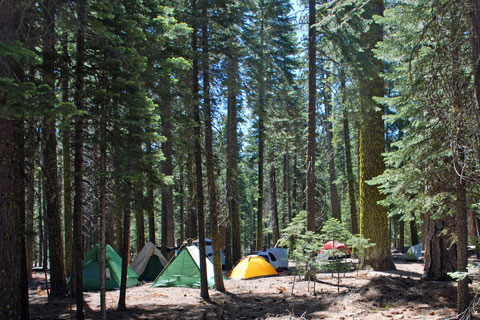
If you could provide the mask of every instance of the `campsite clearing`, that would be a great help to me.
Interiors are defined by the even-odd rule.
[[[295,281],[294,292],[292,296],[293,275],[283,274],[279,276],[246,280],[225,280],[227,294],[210,290],[211,302],[206,302],[200,299],[198,289],[177,287],[151,288],[151,283],[127,289],[127,312],[116,311],[119,290],[107,291],[108,319],[262,319],[289,315],[309,319],[444,319],[455,315],[455,303],[456,287],[454,282],[426,282],[420,280],[424,264],[417,262],[396,261],[397,270],[389,272],[360,271],[358,277],[354,271],[340,278],[340,294],[337,294],[337,279],[326,273],[317,274],[316,292],[313,296],[313,284],[310,282],[310,293],[307,289],[308,281]],[[72,299],[56,299],[48,303],[43,284],[43,273],[34,272],[35,282],[30,289],[31,319],[75,319],[75,305]],[[96,319],[99,315],[99,292],[86,292],[84,297],[86,302],[86,319]]]

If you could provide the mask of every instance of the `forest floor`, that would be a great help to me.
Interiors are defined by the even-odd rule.
[[[313,282],[294,280],[294,276],[287,272],[279,276],[249,280],[225,280],[226,294],[210,289],[210,301],[204,301],[199,297],[200,289],[180,288],[150,288],[150,282],[127,290],[127,311],[123,312],[116,311],[119,290],[107,291],[107,319],[298,319],[437,319],[447,319],[455,316],[456,284],[451,282],[422,281],[423,264],[419,262],[407,262],[395,259],[397,270],[385,272],[364,271],[352,272],[333,278],[330,273],[320,273],[316,275],[318,280],[313,291]],[[69,298],[52,299],[49,303],[44,286],[44,273],[34,272],[34,282],[30,288],[30,319],[75,319],[75,304],[73,299]],[[100,301],[98,292],[84,292],[86,319],[100,319]]]

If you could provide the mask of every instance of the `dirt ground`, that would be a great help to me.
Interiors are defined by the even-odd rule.
[[[203,301],[199,296],[201,290],[186,288],[150,288],[150,282],[127,290],[127,312],[116,311],[119,290],[107,291],[107,319],[295,319],[424,319],[446,319],[455,316],[456,285],[452,282],[421,281],[423,263],[395,260],[397,270],[386,272],[363,271],[341,274],[339,279],[328,273],[317,273],[318,281],[315,285],[311,282],[294,280],[294,276],[286,272],[277,277],[272,277],[249,280],[225,280],[226,293],[210,290],[210,301]],[[53,299],[49,303],[44,286],[44,273],[34,272],[35,281],[30,288],[30,319],[75,319],[75,307],[74,300],[69,298]],[[100,300],[98,292],[84,292],[86,319],[99,319]]]

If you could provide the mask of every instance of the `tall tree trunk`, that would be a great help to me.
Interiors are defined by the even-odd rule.
[[[355,185],[355,181],[353,173],[352,157],[351,153],[350,134],[348,114],[346,110],[347,97],[347,93],[345,79],[345,73],[343,69],[340,69],[340,74],[342,101],[343,132],[344,143],[345,151],[345,160],[347,179],[348,189],[348,193],[350,210],[351,228],[352,234],[358,234],[359,232],[357,213],[356,204]]]
[[[332,213],[332,217],[337,219],[341,222],[341,207],[336,184],[335,160],[335,156],[333,144],[333,125],[329,118],[332,116],[332,107],[330,101],[330,90],[326,88],[325,96],[326,118],[326,123],[327,149],[327,156],[329,167],[329,176],[330,198]],[[327,75],[328,78],[328,72]]]
[[[0,225],[0,262],[0,296],[0,319],[28,319],[28,284],[25,245],[25,194],[23,124],[23,120],[11,120],[0,117],[0,177]],[[8,15],[13,13],[13,4],[5,0],[0,6],[0,23],[13,23]],[[8,93],[0,92],[0,106],[2,110],[8,103]],[[0,60],[0,66],[7,69],[6,62]],[[12,39],[4,39],[10,34],[0,35],[3,41]],[[13,30],[6,30],[6,32],[13,32]]]
[[[42,175],[41,170],[39,170],[37,179],[38,183],[38,203],[38,242],[38,256],[39,266],[44,266],[44,252],[43,254],[44,247],[43,242],[44,244],[44,233],[43,218],[44,212],[43,208],[42,187]]]
[[[170,256],[170,253],[167,253],[166,248],[175,246],[174,227],[173,196],[173,186],[165,186],[162,192],[162,248],[164,255]],[[168,91],[165,95],[165,100],[162,117],[163,136],[167,139],[162,145],[162,149],[165,159],[162,165],[162,171],[165,176],[173,176],[173,160],[172,137],[171,105],[171,103]]]
[[[127,272],[130,254],[130,235],[131,213],[131,202],[132,184],[128,177],[125,182],[125,187],[123,209],[124,207],[123,226],[122,246],[121,253],[122,263],[121,278],[119,298],[118,305],[117,307],[119,311],[126,311],[126,299],[127,277]],[[131,170],[131,164],[127,166],[127,170]]]
[[[410,221],[411,240],[411,245],[413,246],[419,243],[418,232],[417,226],[416,223],[416,219],[414,215]]]
[[[197,238],[198,234],[196,203],[195,182],[195,159],[193,153],[189,152],[187,158],[187,171],[188,191],[187,214],[186,234],[186,238],[192,239]]]
[[[147,183],[147,200],[146,198],[147,203],[148,215],[149,241],[153,243],[154,244],[156,244],[155,227],[155,213],[154,194],[154,190],[153,183],[149,180]],[[150,154],[152,153],[152,147],[151,143],[147,143],[147,153]],[[183,197],[183,191],[181,194],[182,194]]]
[[[278,209],[277,197],[276,174],[276,169],[273,163],[274,160],[272,158],[272,164],[270,167],[270,186],[272,206],[272,218],[273,246],[275,246],[280,236],[279,226]]]
[[[265,103],[265,78],[264,55],[264,26],[263,21],[261,21],[260,32],[260,46],[258,74],[259,77],[258,82],[259,89],[258,120],[258,189],[257,212],[257,232],[256,247],[257,251],[261,251],[263,248],[263,224],[264,190],[264,151],[265,127],[264,123]]]
[[[72,247],[73,243],[72,224],[73,217],[72,196],[72,171],[71,148],[71,128],[70,118],[68,116],[64,116],[62,120],[63,121],[62,138],[62,143],[63,151],[62,155],[63,159],[63,197],[64,219],[64,230],[65,252],[65,265],[66,275],[70,276],[72,272]],[[62,77],[61,82],[62,102],[67,103],[69,102],[69,77],[70,79],[69,64],[70,58],[68,50],[68,38],[66,34],[61,38],[62,44]]]
[[[210,231],[212,239],[213,258],[214,268],[215,288],[220,291],[225,291],[223,280],[222,263],[221,261],[218,224],[218,205],[215,172],[214,154],[213,149],[212,115],[210,97],[209,43],[208,24],[208,0],[202,0],[202,15],[203,19],[201,28],[202,30],[202,54],[203,84],[203,103],[205,119],[205,150],[209,198],[210,220]]]
[[[74,134],[74,186],[73,223],[73,271],[72,275],[74,292],[76,299],[76,314],[77,320],[84,319],[83,306],[82,272],[83,248],[83,236],[82,231],[83,223],[84,201],[83,172],[84,165],[83,152],[83,136],[84,120],[82,115],[77,115],[76,120]],[[85,110],[84,93],[84,84],[85,42],[84,30],[86,22],[86,11],[87,7],[86,0],[79,0],[77,3],[77,13],[78,19],[76,41],[77,52],[76,56],[75,85],[75,104],[77,109],[82,111]]]
[[[122,212],[123,204],[122,183],[120,176],[121,170],[121,163],[120,165],[121,157],[119,147],[115,147],[113,154],[113,168],[115,173],[114,182],[114,195],[115,201],[114,210],[114,222],[115,234],[114,247],[117,252],[120,252],[122,247],[123,221],[123,210]],[[120,136],[120,130],[115,126],[114,131],[115,136]]]
[[[25,224],[26,228],[25,230],[26,244],[26,254],[27,276],[30,283],[32,280],[33,252],[34,239],[35,241],[34,232],[34,222],[35,200],[35,158],[37,150],[37,144],[35,123],[33,121],[27,125],[25,150],[26,166],[27,171],[26,176],[26,220]]]
[[[306,198],[307,222],[307,230],[311,231],[315,231],[315,218],[316,214],[315,199],[316,180],[315,177],[315,142],[316,120],[316,31],[314,26],[316,22],[316,17],[315,0],[309,0],[309,16],[308,49],[309,71],[308,92],[309,90],[308,99],[307,149]]]
[[[238,262],[242,258],[241,241],[241,228],[239,200],[238,177],[238,166],[237,115],[237,105],[238,85],[237,81],[238,65],[237,57],[233,54],[228,60],[227,72],[228,72],[228,93],[227,136],[227,164],[226,173],[227,203],[229,214],[230,227],[231,245],[231,259],[229,259],[229,264]],[[229,242],[227,242],[226,250],[230,250]]]
[[[134,200],[135,206],[135,212],[136,234],[136,239],[135,244],[136,248],[136,254],[138,254],[145,245],[145,236],[144,201],[144,195],[143,193],[144,185],[142,180],[138,179],[135,183],[135,189],[134,194],[135,202]],[[139,152],[142,152],[140,145],[139,147]]]
[[[376,59],[372,50],[378,41],[383,39],[383,30],[381,25],[373,23],[367,33],[361,35],[361,39],[366,47],[366,55],[370,62],[375,67],[369,79],[363,79],[360,86],[361,104],[361,117],[359,151],[360,167],[360,231],[363,236],[370,239],[376,245],[367,251],[367,258],[364,262],[375,270],[390,270],[395,268],[391,255],[386,207],[379,205],[378,201],[385,199],[376,186],[369,185],[365,182],[383,173],[385,169],[382,154],[385,150],[383,113],[383,106],[375,103],[372,97],[382,97],[384,93],[384,83],[380,75],[383,70],[383,62]],[[366,5],[364,19],[372,19],[373,15],[383,16],[383,0],[375,0]]]
[[[106,137],[107,129],[106,108],[104,105],[101,111],[102,113],[100,127],[100,200],[100,248],[101,252],[100,257],[100,296],[101,316],[103,320],[106,320],[106,235],[107,195],[107,144]]]
[[[51,286],[51,296],[61,296],[67,294],[65,275],[60,206],[60,189],[58,183],[57,160],[57,151],[56,120],[53,111],[53,106],[55,102],[54,89],[55,91],[55,80],[54,67],[57,53],[55,48],[56,38],[54,18],[56,14],[55,4],[51,1],[47,0],[43,5],[42,14],[44,25],[43,52],[42,50],[43,65],[42,69],[44,83],[48,86],[51,91],[43,102],[48,109],[49,114],[45,115],[42,120],[43,152],[46,188],[47,210],[46,214],[48,225],[49,251]]]
[[[28,284],[25,245],[25,176],[24,123],[23,119],[8,119],[0,116],[0,247],[0,319],[29,319],[28,302]],[[22,6],[10,0],[0,1],[0,24],[1,28],[0,39],[2,46],[15,45],[16,37],[19,22],[16,10]],[[12,60],[2,56],[0,60],[0,77],[10,78],[14,81],[21,77],[22,71],[12,64]],[[10,99],[15,100],[15,97],[10,97],[10,92],[1,88],[0,93],[0,111],[11,111]]]
[[[185,238],[185,189],[184,168],[184,164],[182,159],[179,163],[179,201],[180,225],[179,244],[177,245],[180,245],[184,242]]]
[[[466,182],[463,176],[457,176],[455,183],[455,193],[456,197],[455,206],[455,230],[457,241],[457,272],[467,272],[468,255],[467,251],[468,239],[467,212],[467,199]],[[461,313],[469,307],[470,298],[469,297],[468,277],[466,277],[462,280],[458,281],[457,298],[457,309],[458,313]],[[464,161],[463,150],[462,148],[457,148],[456,152],[462,163]],[[461,136],[463,135],[461,124],[456,132]],[[458,161],[456,164],[456,168],[460,168]]]
[[[355,185],[353,170],[351,150],[350,137],[349,125],[348,116],[347,112],[343,111],[343,132],[345,147],[345,155],[346,169],[348,188],[348,192],[350,211],[351,226],[352,234],[358,234],[359,232],[357,212],[356,204]]]
[[[404,252],[405,234],[404,228],[405,229],[403,220],[399,220],[401,221],[398,221],[399,227],[398,248],[400,252]]]
[[[204,299],[208,299],[209,297],[207,277],[206,260],[205,226],[204,207],[203,181],[202,174],[202,154],[200,141],[201,139],[201,125],[199,105],[199,71],[198,60],[197,37],[198,28],[196,19],[198,15],[197,6],[197,0],[192,0],[193,24],[192,40],[193,62],[193,72],[192,76],[193,84],[192,92],[193,98],[193,114],[195,125],[194,129],[195,149],[195,165],[196,187],[196,191],[198,226],[199,245],[200,257],[200,267],[201,289],[200,296]]]

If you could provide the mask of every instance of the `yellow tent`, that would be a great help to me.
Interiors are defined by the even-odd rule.
[[[266,260],[259,256],[252,255],[244,257],[235,267],[230,275],[230,279],[245,279],[257,277],[274,275],[278,275],[278,274],[274,267],[267,262]]]

